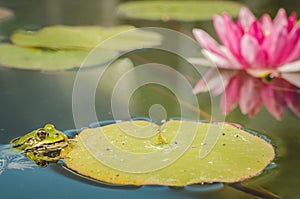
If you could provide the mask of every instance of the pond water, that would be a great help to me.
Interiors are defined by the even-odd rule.
[[[285,198],[292,199],[300,198],[299,186],[300,182],[300,160],[298,152],[300,151],[300,131],[299,118],[288,108],[281,121],[276,120],[264,107],[252,118],[242,114],[238,108],[224,118],[219,107],[220,96],[212,97],[207,93],[197,95],[196,99],[200,108],[192,106],[188,98],[183,103],[174,97],[174,92],[168,86],[160,85],[156,82],[143,85],[132,92],[129,99],[126,99],[127,93],[126,86],[132,86],[132,80],[125,81],[124,87],[120,89],[115,103],[119,106],[125,106],[131,116],[141,116],[150,117],[158,121],[171,117],[179,117],[207,119],[211,115],[217,120],[224,120],[240,124],[247,128],[252,129],[270,138],[276,149],[276,168],[264,172],[261,176],[249,180],[244,184],[254,189],[258,187]],[[58,129],[63,130],[87,126],[90,122],[94,122],[95,118],[85,114],[85,107],[77,107],[85,103],[85,97],[74,102],[74,86],[78,71],[46,72],[12,69],[0,67],[0,144],[5,145],[12,139],[42,126],[47,123],[54,123]],[[58,165],[52,165],[43,169],[37,167],[23,170],[6,169],[0,176],[1,198],[8,198],[12,199],[21,197],[32,198],[92,198],[182,198],[197,199],[235,198],[248,199],[255,197],[226,185],[222,186],[217,185],[215,190],[206,191],[193,187],[181,188],[171,188],[162,186],[120,187],[107,186],[84,179],[66,171]],[[177,23],[154,22],[139,20],[123,20],[114,15],[114,9],[122,1],[116,0],[84,0],[77,1],[65,0],[61,1],[55,0],[32,0],[28,1],[8,0],[0,0],[0,5],[14,10],[16,16],[11,20],[0,22],[0,30],[1,38],[6,41],[11,33],[18,29],[35,29],[48,25],[58,24],[73,25],[99,25],[108,26],[122,24],[129,24],[139,27],[163,27],[186,33],[191,36],[191,29],[195,27],[202,28],[213,34],[213,29],[210,21]],[[170,66],[186,76],[193,82],[201,77],[191,65],[181,58],[171,53],[160,50],[138,50],[124,54],[123,58],[130,58],[134,64],[142,64],[154,62]],[[98,120],[117,119],[128,119],[127,115],[111,107],[113,91],[113,85],[123,76],[113,71],[105,72],[96,90],[94,107]],[[255,14],[260,14],[267,11],[274,15],[279,7],[285,7],[288,12],[297,7],[298,1],[290,1],[289,5],[280,1],[258,0],[249,2],[242,1],[254,10]],[[179,41],[176,43],[178,50],[194,56],[195,51]],[[98,68],[92,68],[82,71],[86,81],[96,72]],[[180,84],[174,80],[176,91],[180,90]],[[73,116],[77,117],[80,112],[80,121],[75,122]],[[295,10],[300,13],[300,9]]]

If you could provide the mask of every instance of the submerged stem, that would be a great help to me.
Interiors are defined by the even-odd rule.
[[[248,187],[245,186],[240,183],[233,183],[228,185],[231,186],[231,187],[244,192],[252,195],[257,196],[264,199],[281,199],[281,197],[276,195],[275,194],[270,192],[266,190],[261,189],[261,190],[256,189]]]

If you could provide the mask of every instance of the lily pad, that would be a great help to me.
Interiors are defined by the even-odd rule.
[[[93,59],[89,58],[88,62],[84,62],[86,57],[89,55],[90,51],[86,50],[61,50],[57,51],[53,50],[47,50],[32,48],[25,48],[13,45],[7,44],[0,44],[0,65],[5,67],[23,69],[50,71],[65,70],[80,67],[82,64],[84,67],[93,66],[104,64],[114,58],[117,54],[117,52],[109,50],[100,49],[96,49],[97,53],[97,56],[93,56]],[[96,54],[95,52],[92,53]]]
[[[92,49],[98,46],[102,48],[116,50],[127,50],[144,47],[146,46],[149,47],[160,44],[162,38],[158,33],[136,29],[132,26],[125,26],[108,27],[88,26],[51,26],[43,28],[37,31],[23,31],[25,30],[18,31],[12,35],[11,39],[14,44],[25,47],[40,47],[54,49]]]
[[[125,185],[155,185],[184,186],[192,184],[219,182],[226,182],[230,183],[244,180],[260,174],[264,169],[273,159],[275,154],[274,149],[270,143],[263,139],[244,130],[229,124],[223,123],[206,123],[190,121],[174,120],[167,121],[161,127],[155,124],[147,121],[136,121],[121,122],[101,127],[84,129],[75,137],[72,145],[63,151],[61,153],[65,167],[74,172],[89,178],[108,183]],[[205,157],[200,157],[199,152],[206,143],[203,143],[206,135],[210,128],[221,131],[214,147]],[[178,151],[184,151],[180,154]]]
[[[118,8],[120,15],[126,18],[142,19],[147,20],[160,20],[167,21],[171,20],[186,21],[197,21],[210,20],[214,14],[220,14],[225,11],[232,16],[237,16],[242,5],[242,4],[236,2],[228,1],[131,1],[133,2],[122,3]]]

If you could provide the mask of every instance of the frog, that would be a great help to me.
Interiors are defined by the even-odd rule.
[[[10,143],[12,147],[20,151],[24,152],[27,158],[35,162],[38,166],[42,167],[46,167],[50,163],[55,163],[61,159],[60,154],[61,150],[65,149],[69,144],[69,140],[66,134],[56,129],[54,125],[50,124],[46,124],[43,128],[40,128],[32,131],[21,137],[18,137],[12,140]]]

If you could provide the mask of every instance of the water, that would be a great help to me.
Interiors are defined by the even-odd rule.
[[[43,73],[36,71],[27,71],[4,68],[0,67],[0,108],[1,112],[0,119],[0,144],[6,144],[12,139],[25,133],[42,126],[46,123],[52,123],[62,130],[75,128],[72,109],[72,93],[77,71],[69,71],[58,73]],[[1,198],[55,198],[121,198],[187,198],[191,199],[198,198],[212,199],[223,198],[234,198],[249,199],[254,197],[225,185],[209,192],[194,188],[178,189],[160,186],[128,187],[115,187],[103,185],[83,179],[65,170],[57,165],[53,165],[44,169],[37,168],[21,170],[7,169],[0,175],[0,182]],[[66,0],[62,1],[46,0],[42,1],[34,0],[29,1],[1,0],[0,5],[12,8],[16,13],[16,18],[0,24],[0,33],[6,38],[13,30],[21,28],[34,29],[42,26],[54,24],[81,25],[112,25],[126,23],[130,23],[137,26],[160,26],[188,31],[193,27],[199,27],[212,30],[210,22],[184,23],[175,25],[161,22],[123,21],[111,14],[114,8],[121,1],[113,0],[106,0],[98,1],[94,0],[76,1]],[[300,148],[300,130],[299,119],[288,109],[280,122],[274,118],[263,108],[257,115],[252,118],[242,115],[238,108],[226,117],[227,121],[241,124],[245,127],[259,132],[269,137],[276,148],[277,156],[275,160],[277,167],[256,178],[250,180],[245,183],[251,187],[259,186],[284,198],[293,199],[300,198],[300,192],[298,188],[300,183],[300,160],[298,152]],[[157,104],[161,105],[157,113],[162,113],[164,117],[173,117],[180,116],[180,108],[177,101],[172,97],[172,93],[167,88],[153,85],[148,85],[140,88],[132,94],[128,107],[132,116],[138,116],[155,117]],[[200,75],[194,75],[193,69],[187,64],[165,52],[148,52],[138,51],[130,54],[133,58],[137,56],[150,60],[154,57],[162,63],[173,66],[196,80]],[[247,2],[257,15],[269,10],[273,16],[280,5],[286,7],[289,12],[297,7],[298,0],[288,4],[278,1],[271,1],[266,0]],[[98,120],[113,119],[110,103],[111,91],[106,91],[99,88],[96,95],[96,102],[95,107],[97,112]],[[221,112],[218,105],[219,97],[211,99],[208,93],[197,97],[202,110],[210,114],[210,104],[215,104],[216,112]],[[93,121],[88,119],[83,126],[86,126]],[[138,59],[132,59],[136,63],[143,63]],[[202,114],[201,119],[205,119],[206,116]],[[93,73],[92,69],[86,72]],[[190,106],[188,110],[194,110]],[[163,116],[158,115],[158,119]]]

